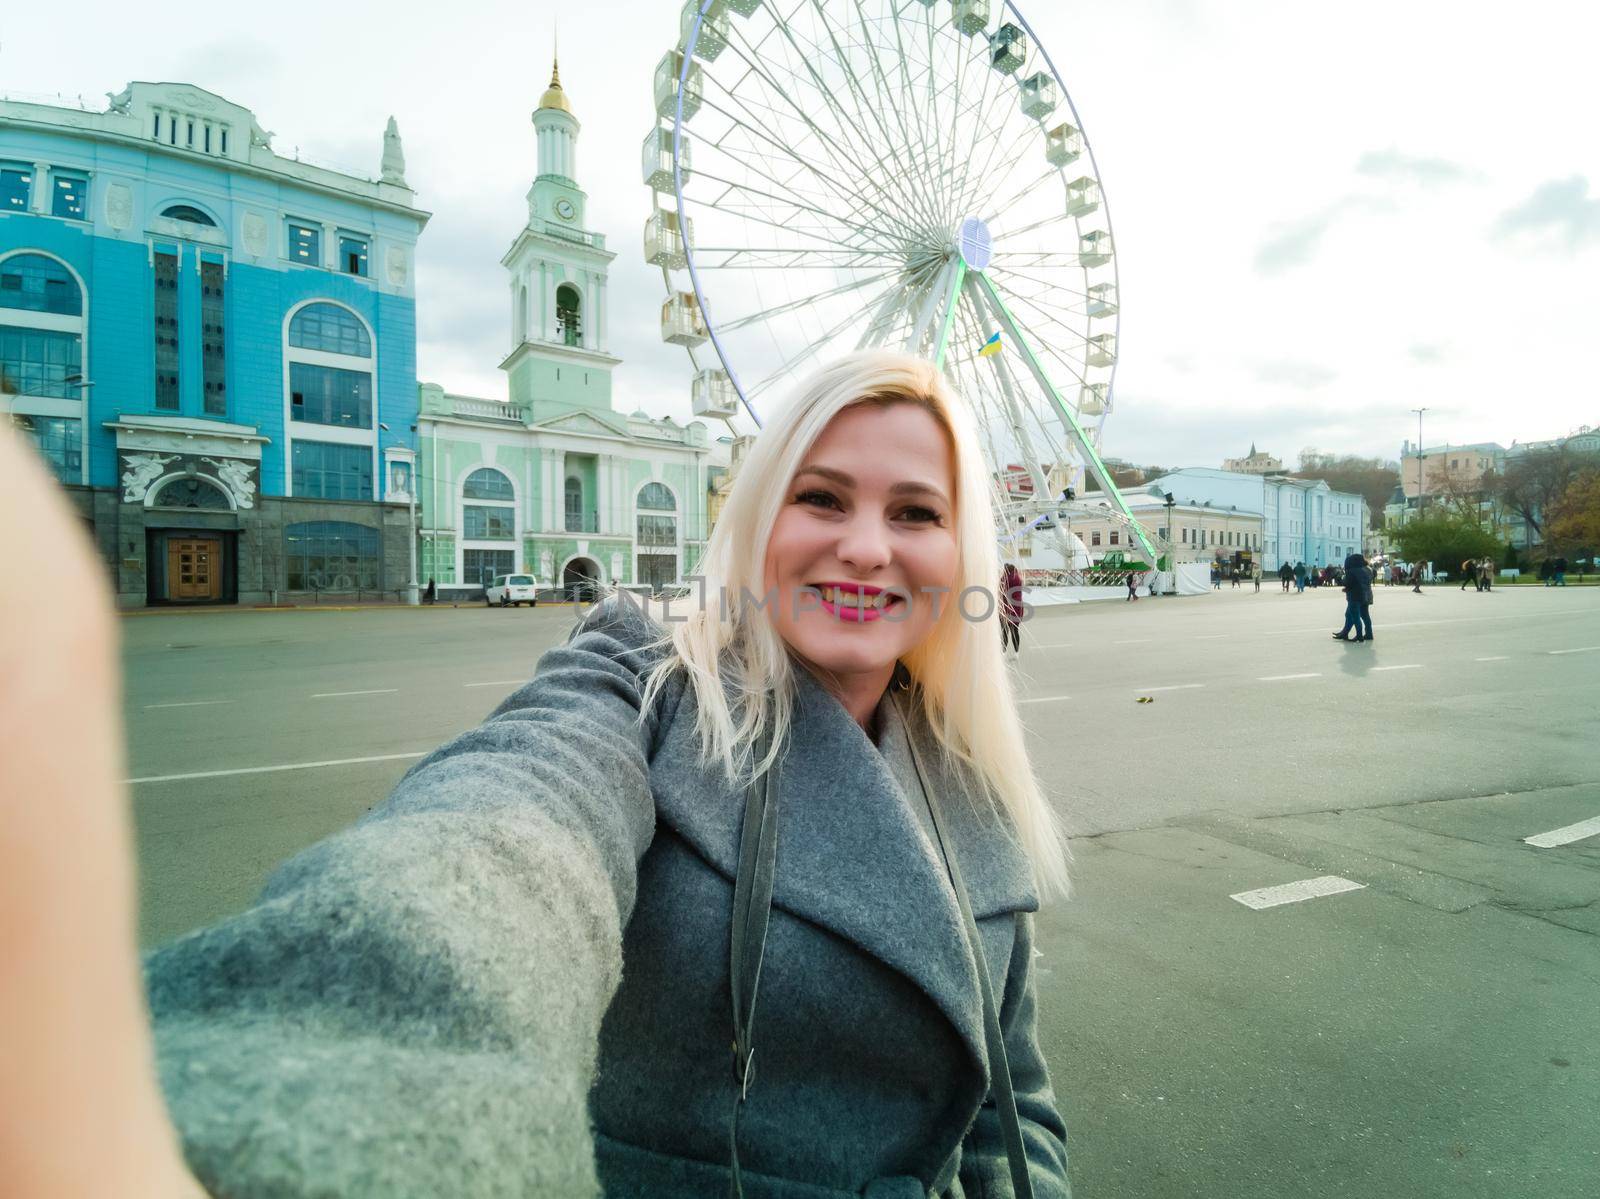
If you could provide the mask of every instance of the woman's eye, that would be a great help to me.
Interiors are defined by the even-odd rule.
[[[826,507],[833,506],[838,506],[838,501],[832,494],[823,491],[809,490],[799,494],[796,498],[797,503]]]
[[[906,509],[902,514],[919,523],[937,523],[940,519],[938,513],[928,508],[919,506]]]

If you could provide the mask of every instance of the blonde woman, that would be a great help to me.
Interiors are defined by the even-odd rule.
[[[747,458],[706,552],[703,590],[645,614],[620,594],[607,599],[486,722],[426,758],[363,821],[283,865],[250,911],[156,951],[145,965],[161,1080],[188,1166],[213,1196],[648,1196],[652,1199],[1037,1195],[1067,1197],[1065,1133],[1037,1038],[1032,911],[1066,888],[1064,841],[1032,772],[995,629],[997,564],[988,483],[968,409],[923,360],[866,351],[816,371],[772,419]]]

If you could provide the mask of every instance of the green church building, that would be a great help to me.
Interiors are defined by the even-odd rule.
[[[501,261],[509,276],[512,350],[499,365],[509,379],[509,401],[451,394],[436,384],[419,385],[419,580],[436,582],[441,597],[478,598],[487,580],[510,572],[533,575],[542,588],[569,587],[584,581],[664,587],[695,571],[706,544],[708,492],[720,477],[715,446],[704,423],[616,413],[612,406],[612,371],[621,361],[608,352],[607,270],[615,255],[585,223],[586,197],[576,181],[576,146],[580,125],[560,84],[558,67],[532,118],[537,138],[537,174],[528,195],[528,220]]]

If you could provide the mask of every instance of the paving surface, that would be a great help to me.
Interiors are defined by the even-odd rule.
[[[1600,590],[1377,590],[1374,644],[1332,642],[1343,604],[1338,593],[1283,594],[1271,586],[1202,596],[1044,610],[1026,626],[1017,679],[1036,763],[1073,835],[1077,897],[1040,915],[1042,1037],[1070,1128],[1077,1199],[1455,1196],[1545,1199],[1599,1195],[1600,828],[1600,731]],[[484,716],[571,627],[569,608],[330,612],[199,612],[132,617],[124,622],[130,769],[141,860],[141,936],[153,944],[244,906],[276,863],[377,803],[414,758]],[[1252,910],[1233,896],[1325,876],[1347,881],[1337,893]],[[1566,843],[1538,849],[1524,839],[1575,826]]]

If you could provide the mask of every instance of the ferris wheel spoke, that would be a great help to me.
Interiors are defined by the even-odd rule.
[[[739,247],[695,246],[697,270],[823,270],[834,271],[856,267],[868,267],[885,264],[893,264],[905,269],[909,260],[902,253],[870,253],[853,249],[830,249],[783,247]],[[712,255],[727,255],[720,261],[714,262],[706,260]]]
[[[862,319],[862,309],[848,314],[819,337],[813,339],[797,354],[784,362],[782,366],[755,386],[749,395],[752,400],[773,386],[779,380],[792,377],[800,366],[814,359],[824,348],[831,347],[836,339],[852,324]]]
[[[1012,192],[1002,200],[993,202],[988,215],[982,219],[994,227],[1013,206],[1025,199],[1039,188],[1052,181],[1060,178],[1060,169],[1052,167],[1019,189]]]
[[[1035,348],[1035,352],[1050,357],[1056,362],[1081,385],[1087,385],[1090,381],[1076,361],[1068,359],[1057,345],[1048,339],[1030,338],[1030,342]],[[1018,296],[992,277],[988,280],[1009,299],[1015,300],[1020,305],[1027,305],[1031,303],[1027,298]],[[1051,324],[1062,328],[1059,321],[1052,320]]]
[[[1071,315],[1074,320],[1081,321],[1088,315],[1084,308],[1061,303],[1055,296],[1066,296],[1085,302],[1088,298],[1088,292],[1065,286],[1053,280],[1040,278],[1025,271],[1009,268],[1002,271],[990,266],[991,277],[1005,280],[1017,294],[1033,298],[1040,296],[1051,297],[1047,302]],[[1025,291],[1022,285],[1031,285],[1038,290],[1033,292]]]
[[[916,230],[873,201],[863,193],[847,186],[837,179],[821,170],[809,160],[793,157],[791,150],[768,130],[751,124],[724,109],[707,96],[702,99],[703,105],[720,114],[747,133],[769,144],[781,153],[792,156],[788,159],[801,165],[818,180],[828,185],[835,195],[856,201],[862,207],[869,208],[887,224],[899,227],[901,237],[916,239],[920,235]]]
[[[951,188],[951,195],[960,203],[965,197],[968,180],[980,139],[980,128],[986,128],[988,123],[986,117],[990,89],[995,70],[984,70],[982,83],[975,104],[966,111],[973,115],[969,126],[970,136],[966,140],[960,159],[960,175]],[[961,145],[962,113],[959,105],[960,95],[959,88],[956,100],[956,117],[951,126],[956,133],[956,144]],[[962,55],[963,62],[973,55]]]
[[[1020,250],[1014,251],[996,250],[993,255],[994,262],[1005,264],[1006,269],[1019,269],[1023,267],[1080,266],[1078,253],[1074,251]],[[1014,262],[1010,260],[1026,260]]]
[[[746,184],[707,172],[703,169],[697,169],[696,177],[723,184],[727,188],[758,199],[766,199],[799,211],[807,212],[826,220],[835,232],[844,228],[837,214],[804,202],[792,195],[786,196],[750,187]],[[872,226],[855,226],[854,229],[879,234],[884,237],[894,239],[895,235],[886,230]],[[707,207],[722,208],[727,192]]]
[[[836,162],[842,162],[852,167],[859,178],[875,185],[885,174],[881,160],[872,154],[880,169],[876,174],[818,125],[804,106],[798,103],[774,77],[760,66],[758,60],[744,52],[748,44],[737,22],[727,45],[765,84],[791,108],[794,114],[833,153]],[[811,74],[818,93],[843,130],[855,131],[837,105],[834,98],[789,35],[788,24],[780,24],[780,32],[801,57],[807,71]],[[875,187],[877,197],[881,202],[894,199],[879,187]],[[888,219],[895,220],[890,211],[879,205],[872,205]],[[915,234],[915,228],[899,220],[909,234]]]
[[[811,294],[728,322],[720,328],[725,331],[731,332],[806,308],[828,299],[850,294],[892,277],[898,277],[903,273],[897,269],[888,270]]]
[[[999,167],[995,167],[995,156],[1001,145],[1005,122],[992,138],[983,169],[975,179],[972,193],[964,199],[967,204],[974,205],[978,202],[979,194],[987,181],[996,178],[1006,178],[1021,163],[1021,156],[1027,149],[1030,142],[1034,142],[1042,137],[1040,126],[1027,117],[1013,136]]]

